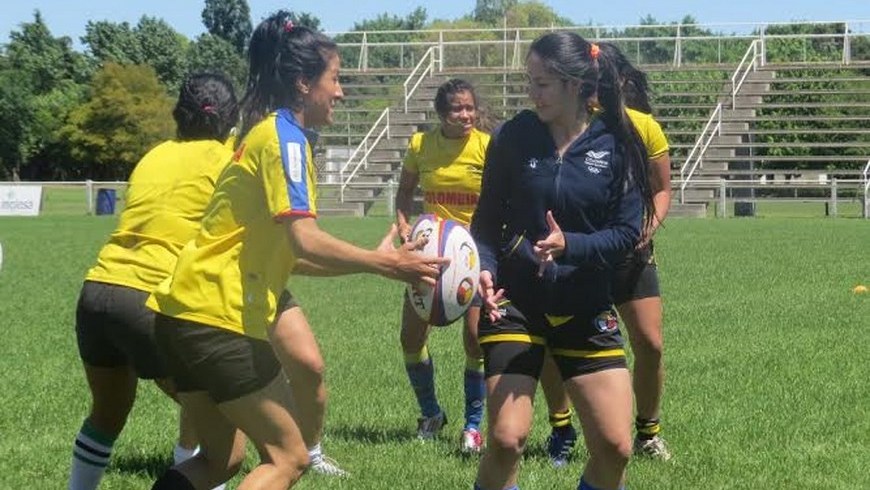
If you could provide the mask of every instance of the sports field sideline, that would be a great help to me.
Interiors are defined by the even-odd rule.
[[[870,285],[870,222],[858,219],[794,218],[669,220],[656,241],[665,308],[667,381],[662,422],[675,459],[668,463],[634,460],[628,468],[628,488],[635,489],[817,489],[870,489],[870,294],[853,294],[854,285]],[[416,406],[406,380],[398,340],[401,286],[369,276],[332,279],[291,279],[291,286],[309,316],[326,358],[330,399],[324,448],[353,474],[345,481],[307,474],[297,486],[301,489],[470,489],[477,460],[462,458],[456,451],[462,408],[460,328],[453,326],[434,333],[429,345],[436,362],[438,392],[452,421],[437,442],[423,445],[415,439]],[[0,354],[0,488],[65,488],[72,444],[89,402],[72,330],[75,304],[83,276],[116,221],[113,217],[55,216],[36,218],[0,218],[0,242],[5,253],[0,278],[0,315],[5,332]],[[147,489],[168,464],[176,435],[176,409],[150,384],[142,384],[130,422],[119,440],[102,489]],[[544,404],[540,401],[520,480],[521,489],[574,489],[584,455],[581,447],[570,466],[557,471],[549,466],[543,446],[547,428]],[[388,226],[386,218],[322,218],[324,228],[353,242],[374,246]]]

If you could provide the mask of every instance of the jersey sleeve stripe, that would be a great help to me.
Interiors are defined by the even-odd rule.
[[[277,128],[283,168],[287,187],[288,200],[293,211],[309,212],[312,208],[309,198],[310,194],[307,183],[308,142],[301,130],[288,121],[279,117]]]

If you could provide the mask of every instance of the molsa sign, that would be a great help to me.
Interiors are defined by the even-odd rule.
[[[40,211],[42,194],[42,186],[9,186],[0,185],[0,216],[38,216]]]

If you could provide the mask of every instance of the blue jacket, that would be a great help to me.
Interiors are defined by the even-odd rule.
[[[480,251],[482,269],[492,273],[498,287],[505,288],[507,297],[516,303],[539,308],[541,312],[555,315],[602,311],[612,304],[611,292],[612,268],[630,252],[639,239],[643,212],[639,190],[627,175],[627,168],[613,137],[600,119],[594,120],[589,127],[566,151],[561,160],[557,158],[556,146],[546,125],[532,111],[524,111],[502,125],[494,136],[488,149],[479,202],[470,228]],[[549,232],[545,215],[550,209],[566,238],[566,252],[538,278],[538,262],[531,249],[535,241],[545,238]]]

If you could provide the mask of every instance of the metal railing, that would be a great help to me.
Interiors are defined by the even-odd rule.
[[[870,161],[869,159],[862,172],[864,185],[863,193],[864,199],[863,210],[863,214],[864,218],[870,219]]]
[[[715,136],[721,135],[723,105],[719,102],[713,111],[704,128],[695,143],[686,160],[680,168],[680,202],[685,204],[685,190],[698,166],[702,165],[703,159],[707,149]]]
[[[384,136],[390,138],[390,110],[388,106],[381,112],[380,116],[376,121],[360,143],[351,154],[347,161],[341,168],[339,173],[341,182],[340,197],[341,201],[344,202],[344,192],[350,182],[356,174],[361,166],[367,167],[369,156]]]
[[[760,53],[759,46],[762,40],[753,40],[731,78],[731,93],[732,109],[736,109],[736,103],[737,95],[743,84],[751,73],[755,71],[757,62],[760,58]]]
[[[442,48],[439,46],[432,46],[425,53],[403,84],[404,98],[404,112],[408,113],[408,103],[411,98],[417,89],[426,77],[430,77],[434,74],[436,62],[440,64],[442,57]]]
[[[364,72],[372,69],[372,50],[394,50],[393,60],[396,66],[379,66],[375,68],[397,69],[405,67],[406,54],[437,46],[442,56],[439,62],[439,69],[449,62],[447,52],[460,52],[462,47],[479,51],[481,46],[491,46],[493,55],[499,53],[486,63],[478,56],[479,67],[518,67],[516,62],[522,50],[535,38],[556,29],[574,31],[591,40],[619,43],[624,52],[637,64],[670,64],[677,67],[699,64],[734,64],[734,44],[759,40],[758,53],[762,66],[770,62],[833,63],[848,65],[855,61],[870,62],[870,59],[855,60],[853,47],[856,39],[870,39],[870,19],[815,22],[749,23],[638,25],[587,26],[556,26],[529,28],[507,28],[346,32],[329,33],[340,38],[339,49],[358,60],[357,69]],[[802,39],[805,43],[803,55],[795,51],[796,58],[788,60],[771,60],[767,58],[768,45]],[[771,29],[805,25],[810,32],[813,26],[819,26],[818,33],[782,34],[770,34]],[[825,52],[830,56],[822,60],[807,55],[813,48],[809,45],[821,42],[829,43],[832,47]],[[672,51],[656,60],[641,59],[641,52],[652,42],[660,53],[664,49]],[[715,46],[716,53],[708,58],[699,59],[698,45]],[[828,33],[831,25],[842,26],[842,32]]]

